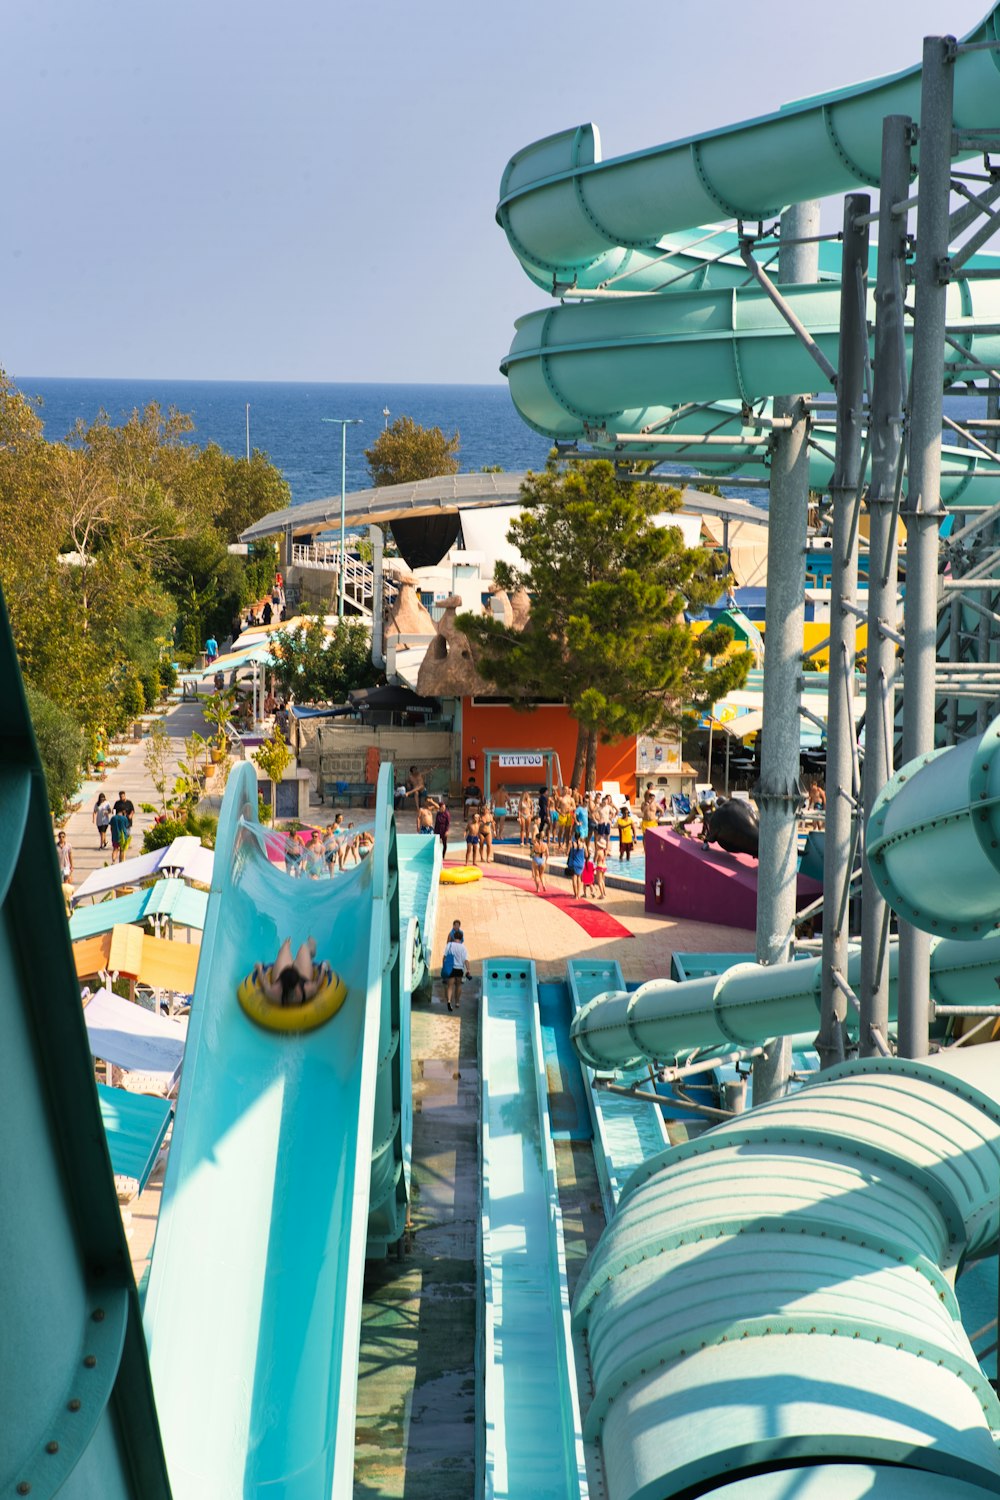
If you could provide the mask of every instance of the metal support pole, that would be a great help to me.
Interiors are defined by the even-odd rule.
[[[948,257],[954,67],[954,38],[932,37],[924,40],[921,100],[920,157],[907,497],[903,512],[907,527],[907,568],[904,619],[905,641],[902,748],[904,764],[934,748],[934,734],[938,583],[938,532],[941,520],[940,479],[947,279],[943,269]],[[901,920],[898,1019],[899,1052],[906,1057],[922,1057],[929,1051],[929,935]]]
[[[337,618],[342,621],[345,611],[346,540],[346,516],[345,512],[346,492],[346,421],[341,423],[341,474],[340,497],[340,545]]]
[[[837,972],[846,972],[850,903],[840,898],[851,877],[855,845],[854,760],[856,732],[853,712],[858,568],[858,514],[860,499],[865,360],[868,342],[866,306],[869,223],[856,221],[871,210],[868,194],[851,194],[845,199],[838,368],[836,460],[831,486],[832,520],[830,663],[826,774],[827,794],[824,845],[824,905],[820,1027],[816,1042],[821,1067],[833,1066],[844,1058],[845,998],[833,979]]]
[[[976,657],[980,665],[988,663],[995,652],[993,623],[987,615],[980,615],[978,624]],[[981,737],[992,721],[994,704],[989,701],[982,701],[977,705],[976,716],[977,731]],[[987,420],[996,419],[1000,405],[998,398],[1000,391],[995,380],[991,380],[988,391]],[[982,543],[984,550],[991,550],[997,536],[997,527],[995,519],[983,530]],[[995,429],[987,435],[986,443],[995,450],[997,443],[997,435]],[[965,612],[965,601],[955,600],[960,621]],[[992,605],[993,600],[983,600],[984,604]]]
[[[883,123],[873,392],[870,419],[872,464],[869,494],[869,570],[865,747],[863,806],[866,825],[877,795],[892,772],[897,612],[897,532],[895,505],[903,442],[903,418],[906,395],[906,371],[902,360],[904,308],[902,268],[905,262],[908,216],[893,214],[893,205],[906,197],[909,189],[912,121],[906,116],[889,116]],[[879,1055],[872,1031],[888,1036],[889,997],[885,934],[889,911],[863,860],[862,889],[862,955],[860,985],[860,1055]]]
[[[804,616],[806,531],[808,506],[808,417],[800,395],[775,398],[774,415],[791,418],[791,425],[776,432],[770,491],[768,583],[766,609],[767,643],[764,667],[761,771],[757,794],[760,816],[756,942],[756,960],[767,965],[788,960],[794,923],[797,870],[797,817],[803,801],[799,779],[800,733],[798,708]],[[790,1040],[780,1037],[753,1064],[753,1096],[755,1105],[785,1094],[791,1069]],[[817,244],[783,245],[779,259],[779,282],[783,285],[815,281],[819,272]],[[819,204],[813,200],[787,209],[781,219],[782,236],[801,241],[819,232]]]
[[[368,532],[373,554],[372,566],[373,578],[372,601],[372,643],[371,654],[373,665],[380,670],[385,668],[384,632],[385,622],[384,593],[384,568],[383,564],[384,536],[381,527],[377,525],[369,525]]]

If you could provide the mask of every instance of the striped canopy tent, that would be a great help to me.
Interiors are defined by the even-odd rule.
[[[174,941],[147,935],[138,926],[119,924],[108,931],[73,943],[74,960],[78,977],[83,980],[110,974],[115,974],[130,981],[130,986],[139,981],[153,989],[188,995],[193,992],[200,950],[200,943]]]

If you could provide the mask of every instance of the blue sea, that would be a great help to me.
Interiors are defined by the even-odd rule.
[[[440,426],[447,436],[460,433],[459,463],[462,471],[475,471],[488,464],[512,471],[543,468],[550,443],[526,427],[517,414],[505,386],[280,383],[81,379],[15,376],[15,382],[24,395],[41,397],[46,436],[55,442],[66,438],[80,417],[89,424],[103,408],[115,423],[152,401],[190,414],[195,422],[194,442],[213,442],[236,457],[246,455],[246,408],[249,403],[251,446],[265,451],[287,479],[295,503],[340,493],[341,427],[324,423],[323,418],[362,418],[363,426],[347,428],[347,487],[350,492],[372,484],[362,451],[371,445],[386,422],[408,415],[421,426]]]

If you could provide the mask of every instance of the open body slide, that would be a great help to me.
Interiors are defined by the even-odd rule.
[[[384,1064],[399,1053],[399,933],[390,785],[380,782],[375,851],[359,867],[331,882],[292,881],[269,862],[257,823],[254,768],[238,765],[229,783],[220,825],[200,972],[193,1002],[186,1061],[145,1306],[145,1320],[155,1392],[175,1500],[231,1500],[328,1500],[353,1493],[354,1426],[362,1280],[370,1220],[376,1249],[399,1237],[405,1219],[400,1118],[408,1113],[398,1069]],[[294,950],[309,936],[347,986],[347,999],[333,1017],[311,1032],[273,1032],[251,1021],[237,1002],[237,986],[258,961],[269,965],[288,936]]]

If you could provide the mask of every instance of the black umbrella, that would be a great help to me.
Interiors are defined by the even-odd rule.
[[[348,695],[349,702],[361,711],[370,710],[397,712],[415,712],[436,713],[440,711],[440,701],[434,698],[423,697],[407,687],[394,685],[386,685],[381,687],[353,690]]]

